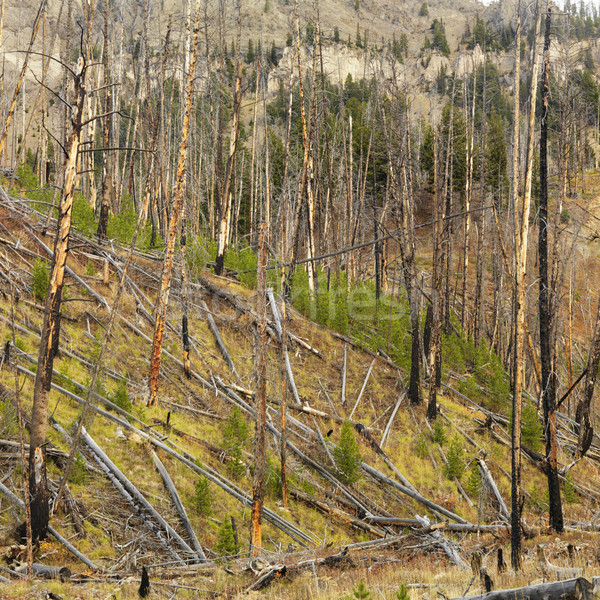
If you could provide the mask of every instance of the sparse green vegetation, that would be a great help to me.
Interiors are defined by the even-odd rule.
[[[340,477],[345,483],[352,484],[360,480],[360,464],[362,460],[360,453],[358,444],[355,437],[354,428],[347,420],[342,426],[340,436],[340,440],[338,445],[334,450],[334,457]]]
[[[209,516],[213,513],[212,504],[212,498],[209,480],[204,476],[200,476],[197,480],[195,484],[193,500],[193,505],[197,513],[204,516]]]
[[[454,437],[451,441],[446,457],[447,459],[447,463],[445,471],[447,476],[452,479],[453,478],[460,479],[464,473],[465,467],[464,449],[461,441],[458,437]]]
[[[242,445],[249,437],[248,426],[239,408],[234,407],[223,431],[223,436],[225,448],[232,458],[227,465],[228,469],[233,476],[237,478],[241,477],[245,472],[246,466],[243,460]]]
[[[44,302],[47,294],[49,282],[49,273],[48,266],[46,261],[38,257],[34,262],[32,274],[33,278],[32,287],[35,299],[40,302]]]
[[[238,554],[240,545],[236,544],[231,519],[229,515],[225,515],[219,528],[217,542],[214,548],[215,552],[220,556],[225,557],[232,557]]]

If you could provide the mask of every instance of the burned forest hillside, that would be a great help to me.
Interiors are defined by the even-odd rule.
[[[553,6],[540,0],[386,2],[375,0],[299,2],[125,1],[0,2],[0,599],[177,597],[356,598],[459,598],[518,588],[519,598],[591,600],[600,575],[600,420],[596,384],[600,363],[600,14],[594,2]]]

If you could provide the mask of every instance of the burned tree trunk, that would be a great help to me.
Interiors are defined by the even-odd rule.
[[[550,307],[550,288],[548,274],[548,166],[547,153],[548,137],[549,83],[549,60],[551,13],[549,8],[545,20],[543,81],[542,88],[542,106],[540,140],[540,178],[538,243],[539,265],[539,313],[542,397],[544,420],[544,431],[546,443],[546,473],[548,482],[550,527],[559,533],[564,529],[557,464],[556,388],[557,380],[552,358],[553,354],[551,339],[551,322],[553,318]]]
[[[199,0],[196,1],[196,13],[192,38],[192,51],[187,82],[185,104],[175,186],[168,235],[167,244],[160,290],[157,305],[155,327],[153,341],[150,372],[150,397],[148,403],[151,406],[156,404],[158,397],[158,383],[165,322],[171,281],[178,222],[182,204],[187,154],[187,145],[193,97],[193,87],[196,62],[200,12]]]
[[[576,420],[579,425],[578,443],[576,457],[581,458],[586,454],[593,440],[593,429],[591,425],[590,414],[590,409],[600,361],[600,302],[599,302],[593,339],[588,358],[588,364],[584,388],[584,392],[582,400],[578,403],[576,413]]]
[[[58,350],[62,296],[68,251],[77,165],[82,127],[82,115],[85,96],[85,77],[87,66],[84,59],[80,58],[74,75],[75,89],[71,115],[72,132],[68,142],[65,166],[65,178],[62,198],[60,203],[58,221],[43,321],[34,391],[30,445],[29,468],[29,489],[31,506],[32,536],[34,540],[44,539],[47,534],[49,518],[49,496],[46,477],[46,457],[45,448],[49,399],[54,358]]]
[[[533,45],[533,56],[528,131],[525,188],[523,194],[519,194],[519,173],[518,154],[519,118],[520,112],[518,86],[520,74],[520,1],[517,8],[517,31],[515,55],[515,118],[513,146],[513,190],[516,268],[515,269],[515,316],[513,357],[514,355],[512,453],[511,460],[512,469],[511,480],[511,562],[514,569],[519,571],[521,562],[521,493],[520,489],[521,475],[521,398],[524,381],[524,361],[525,357],[524,346],[526,334],[526,276],[530,205],[531,197],[533,166],[533,141],[539,60],[537,49],[537,40],[539,32],[537,13]]]
[[[96,234],[99,239],[106,239],[107,233],[109,215],[114,189],[114,184],[112,174],[112,170],[109,165],[112,153],[108,150],[111,146],[112,128],[112,93],[110,73],[108,19],[108,8],[105,3],[104,12],[104,34],[103,61],[104,79],[103,83],[104,91],[104,111],[102,133],[103,144],[102,161],[102,191],[99,220]]]
[[[262,222],[259,233],[259,248],[257,272],[257,318],[256,361],[256,375],[255,412],[256,416],[254,481],[251,521],[251,553],[256,556],[262,546],[262,518],[265,488],[265,478],[266,456],[265,452],[267,377],[267,301],[266,278],[266,249],[267,245],[266,224]]]
[[[233,179],[235,167],[235,160],[239,135],[239,129],[242,94],[242,66],[239,57],[241,15],[238,15],[238,29],[237,42],[238,52],[236,62],[236,76],[233,100],[233,118],[231,130],[229,153],[227,160],[225,176],[221,192],[219,212],[220,216],[217,238],[217,252],[215,266],[215,274],[220,275],[223,271],[226,248],[229,243],[231,234]]]

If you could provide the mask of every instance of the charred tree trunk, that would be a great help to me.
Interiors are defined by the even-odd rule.
[[[550,527],[559,533],[564,529],[557,464],[557,431],[555,410],[556,402],[556,375],[552,359],[553,353],[551,346],[551,321],[553,317],[550,308],[549,287],[548,266],[548,165],[547,154],[548,134],[549,86],[549,58],[551,15],[549,7],[545,21],[543,82],[542,87],[542,106],[540,140],[540,183],[538,249],[539,261],[539,311],[542,399],[544,419],[544,429],[546,444],[546,474],[548,482]]]
[[[85,97],[85,84],[86,62],[80,57],[75,76],[75,89],[72,110],[72,132],[69,140],[65,165],[65,180],[60,207],[43,322],[38,357],[38,367],[35,379],[30,442],[29,469],[29,489],[31,506],[32,536],[35,541],[45,538],[47,534],[49,517],[49,496],[46,477],[46,459],[45,448],[49,399],[54,358],[58,350],[62,296],[68,251],[77,165],[82,125],[82,116]]]
[[[110,80],[110,70],[108,30],[108,7],[105,3],[104,12],[104,46],[103,50],[104,90],[104,115],[102,119],[103,124],[102,135],[103,140],[102,165],[102,191],[101,202],[98,226],[96,236],[101,239],[106,239],[109,215],[113,193],[113,185],[112,170],[110,166],[111,153],[108,149],[111,145],[112,105],[112,96]]]
[[[517,31],[515,55],[515,105],[513,151],[513,192],[516,264],[515,269],[515,314],[513,356],[514,356],[512,453],[511,462],[512,466],[511,487],[511,562],[514,569],[519,571],[521,564],[521,511],[522,507],[520,486],[521,480],[521,398],[524,381],[524,363],[525,357],[524,346],[526,334],[526,273],[530,207],[533,169],[533,138],[539,65],[539,57],[537,49],[537,40],[539,33],[539,21],[537,12],[534,33],[532,75],[530,100],[524,195],[519,195],[519,184],[518,143],[520,115],[519,96],[520,58],[520,12],[517,13]],[[521,10],[519,1],[517,11]]]
[[[232,212],[233,179],[235,168],[235,160],[237,148],[242,95],[242,66],[239,57],[241,15],[238,15],[238,30],[237,41],[238,49],[236,63],[236,76],[233,100],[233,118],[231,132],[229,152],[224,180],[220,195],[220,217],[217,240],[217,252],[215,266],[215,274],[220,275],[223,271],[226,248],[230,241]]]
[[[19,79],[15,88],[13,96],[4,125],[4,129],[0,138],[0,158],[1,158],[11,122],[13,117],[19,95],[28,66],[28,60],[32,50],[46,6],[48,0],[42,0],[38,9],[32,28],[32,32],[27,52],[24,59]]]
[[[256,351],[256,376],[257,380],[255,397],[256,407],[255,457],[253,497],[251,520],[251,554],[257,556],[262,545],[262,518],[265,489],[265,472],[266,462],[265,445],[266,423],[267,371],[267,302],[266,279],[266,262],[267,242],[266,225],[262,222],[259,233],[259,249],[257,271],[257,328]]]
[[[196,1],[196,13],[192,38],[192,51],[187,82],[182,129],[177,168],[177,172],[170,218],[166,251],[157,306],[151,360],[149,388],[150,386],[150,397],[148,403],[151,407],[156,404],[158,397],[158,384],[165,322],[171,281],[177,230],[183,197],[187,151],[187,144],[193,98],[193,87],[196,62],[200,12],[199,0]]]
[[[591,425],[590,414],[591,401],[593,396],[594,388],[597,377],[598,367],[600,363],[600,303],[599,301],[594,334],[588,358],[588,365],[584,388],[584,392],[582,400],[578,403],[576,413],[576,420],[579,425],[578,443],[577,447],[576,458],[582,458],[588,450],[593,440],[593,429]]]

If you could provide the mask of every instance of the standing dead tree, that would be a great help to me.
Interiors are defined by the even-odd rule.
[[[15,88],[12,99],[5,122],[4,127],[0,141],[0,160],[2,155],[8,132],[15,110],[18,98],[28,66],[28,62],[44,13],[47,2],[47,0],[42,0],[38,9],[32,28],[32,32],[28,49],[25,56],[20,75]],[[2,19],[4,14],[4,2],[2,5]],[[0,32],[1,34],[1,25]]]
[[[87,63],[81,56],[75,72],[71,71],[74,79],[74,96],[71,108],[71,122],[72,130],[66,152],[64,187],[60,204],[55,241],[38,355],[38,367],[35,379],[30,442],[29,471],[29,489],[31,501],[32,535],[34,540],[45,538],[48,530],[49,512],[45,448],[49,399],[54,358],[58,350],[62,299],[71,224],[77,165],[82,127],[83,108],[86,94],[85,81]]]
[[[175,243],[183,197],[188,136],[193,98],[193,89],[197,52],[200,12],[200,1],[196,0],[195,18],[192,36],[192,48],[186,89],[185,104],[175,186],[173,194],[173,200],[170,218],[166,251],[161,282],[161,287],[158,298],[152,350],[149,387],[151,392],[148,403],[151,407],[156,404],[158,397],[158,385],[163,339],[175,250]]]
[[[540,180],[538,246],[539,264],[539,312],[542,400],[544,420],[544,432],[546,443],[546,471],[549,494],[550,527],[560,534],[564,528],[557,463],[557,452],[556,398],[557,380],[555,360],[556,350],[551,331],[556,316],[551,309],[551,303],[550,295],[554,293],[549,283],[548,270],[548,117],[550,94],[550,41],[551,11],[548,7],[545,20],[543,81],[542,86],[542,104],[540,138]]]
[[[515,55],[515,89],[513,159],[513,193],[515,244],[515,276],[514,303],[515,307],[514,344],[513,415],[511,473],[511,562],[515,570],[520,569],[521,531],[520,517],[522,508],[520,484],[521,478],[521,417],[522,391],[524,383],[524,363],[525,357],[524,346],[526,335],[526,271],[533,168],[533,141],[539,65],[539,56],[537,42],[539,31],[539,20],[536,13],[536,19],[532,50],[533,56],[526,161],[525,182],[524,191],[520,195],[518,174],[519,170],[518,147],[520,112],[518,88],[520,73],[520,41],[521,19],[519,2],[517,8],[517,31]]]
[[[256,556],[262,546],[262,518],[265,489],[265,476],[266,462],[265,445],[266,429],[267,369],[267,304],[266,271],[267,227],[263,221],[259,229],[259,250],[257,272],[257,328],[256,351],[256,378],[255,409],[256,425],[254,451],[255,457],[253,495],[251,521],[251,553]]]
[[[239,136],[240,115],[242,98],[242,68],[239,51],[241,33],[241,14],[238,14],[237,54],[236,63],[236,75],[233,99],[233,117],[231,131],[229,151],[223,184],[220,190],[219,217],[219,225],[217,235],[217,252],[215,264],[215,274],[220,275],[223,269],[226,249],[231,237],[232,213],[233,206],[232,197],[234,191],[233,180],[235,169],[235,161]],[[221,143],[219,138],[216,142],[220,147]],[[216,161],[220,160],[217,156]]]

